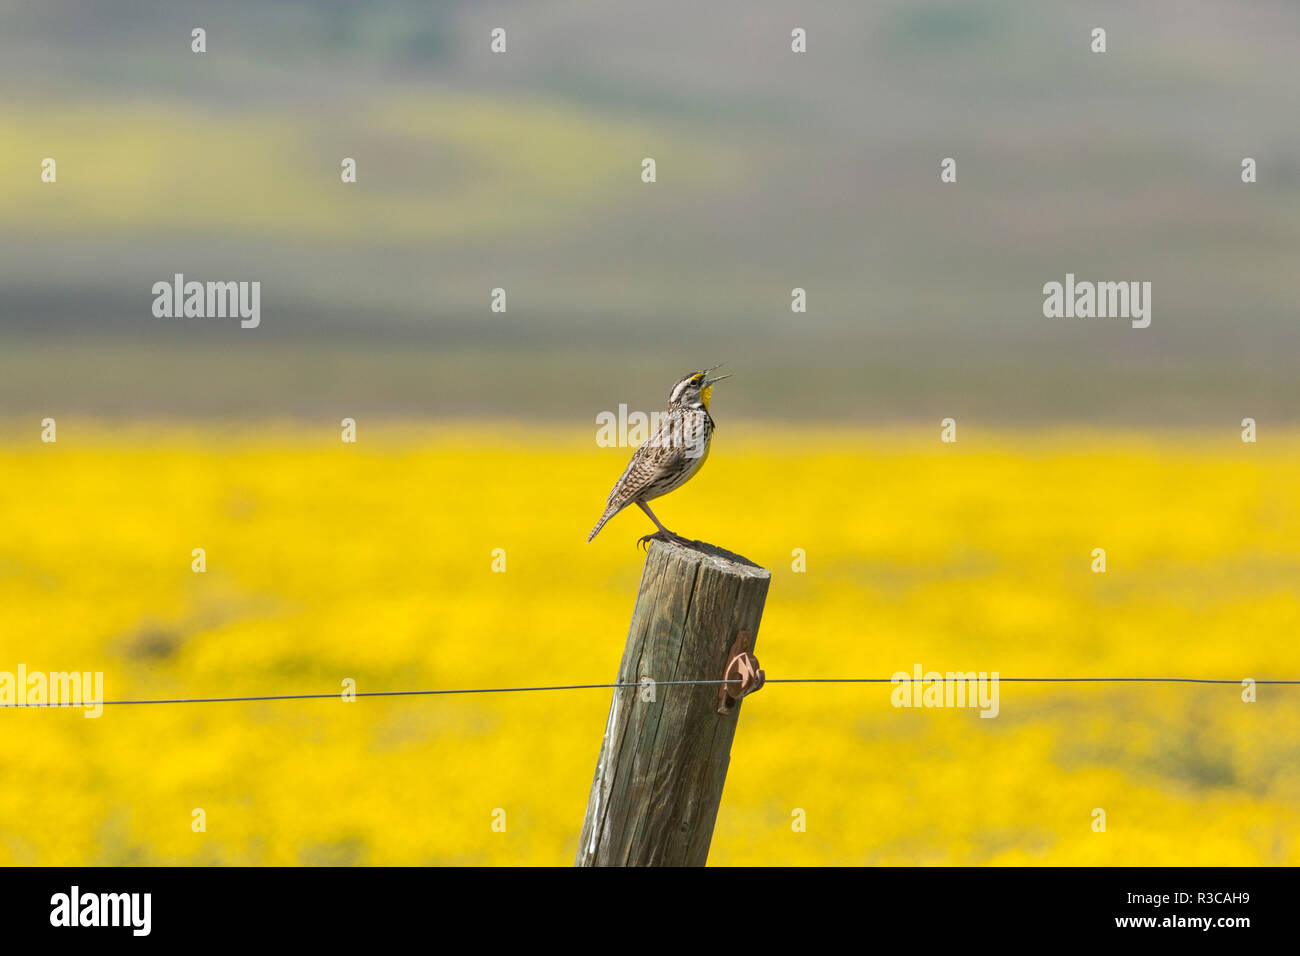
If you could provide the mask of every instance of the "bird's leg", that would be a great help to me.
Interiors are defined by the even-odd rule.
[[[650,541],[655,539],[685,544],[690,542],[668,530],[656,517],[644,501],[637,500],[636,504],[649,516],[659,530],[656,534],[644,536],[637,542],[644,546]]]

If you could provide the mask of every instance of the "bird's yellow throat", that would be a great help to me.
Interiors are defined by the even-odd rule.
[[[713,386],[708,386],[700,390],[700,396],[701,402],[706,411],[709,410],[709,405]]]

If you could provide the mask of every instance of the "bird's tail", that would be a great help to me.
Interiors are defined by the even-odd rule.
[[[589,544],[604,526],[620,509],[611,507],[608,507],[602,515],[596,525],[586,539]]]

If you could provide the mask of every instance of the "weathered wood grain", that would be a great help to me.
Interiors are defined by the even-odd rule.
[[[645,701],[642,688],[615,688],[576,856],[575,865],[703,865],[706,861],[740,710],[729,716],[718,715],[718,685],[654,686],[654,702]],[[653,541],[650,546],[617,679],[623,682],[721,679],[731,645],[741,630],[758,633],[771,573],[739,556],[697,541],[689,546]]]

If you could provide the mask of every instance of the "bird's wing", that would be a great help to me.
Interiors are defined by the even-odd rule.
[[[622,506],[634,500],[654,484],[660,478],[677,474],[686,466],[686,448],[679,434],[680,426],[674,429],[670,417],[665,416],[659,427],[634,453],[625,471],[610,493],[607,505],[618,504]]]

